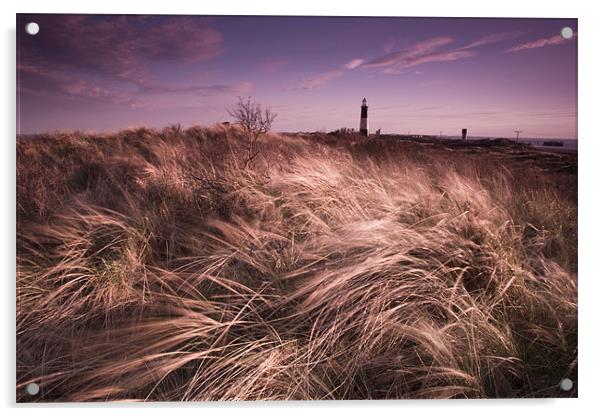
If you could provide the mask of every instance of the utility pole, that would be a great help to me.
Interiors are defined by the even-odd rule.
[[[518,143],[520,133],[524,132],[521,130],[516,130],[514,131],[516,134],[516,142]]]

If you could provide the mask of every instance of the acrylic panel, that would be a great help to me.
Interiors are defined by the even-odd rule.
[[[336,400],[577,397],[577,19],[355,17],[18,14],[17,18],[16,257],[16,393],[18,402]]]

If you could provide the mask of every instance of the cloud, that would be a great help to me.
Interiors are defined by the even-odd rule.
[[[353,69],[358,67],[364,63],[364,60],[362,59],[357,58],[352,60],[346,64],[342,65],[347,69]]]
[[[510,39],[517,36],[519,32],[500,32],[486,35],[463,46],[444,49],[455,41],[451,36],[443,36],[435,37],[421,41],[403,49],[393,51],[394,43],[390,42],[385,45],[386,54],[370,60],[356,58],[344,64],[338,69],[325,72],[302,80],[303,89],[311,89],[324,86],[329,82],[344,75],[345,71],[360,68],[382,68],[381,73],[387,75],[398,75],[404,73],[406,69],[433,62],[448,62],[471,57],[478,53],[472,49]]]
[[[551,37],[538,39],[520,44],[507,49],[507,52],[515,52],[530,49],[540,48],[543,47],[563,44],[571,40],[569,39],[565,39],[559,35],[556,35]],[[574,33],[573,38],[578,34]]]
[[[398,75],[403,73],[404,72],[403,70],[389,67],[388,67],[381,71],[381,73],[388,75]]]
[[[467,45],[458,49],[471,49],[490,44],[512,39],[517,37],[521,32],[501,32],[499,33],[495,33],[484,36],[472,42]]]
[[[244,82],[237,84],[226,84],[204,85],[189,84],[179,85],[158,83],[145,85],[144,89],[142,91],[149,94],[160,93],[192,93],[205,96],[218,94],[219,93],[246,93],[251,92],[254,88],[254,84],[250,82]]]
[[[69,97],[121,104],[128,104],[138,100],[140,95],[156,93],[207,93],[211,91],[225,91],[229,89],[218,86],[176,85],[159,80],[152,69],[158,64],[166,64],[179,67],[213,59],[223,51],[223,39],[220,33],[209,26],[209,20],[204,17],[158,16],[45,15],[31,16],[41,27],[40,36],[24,36],[21,41],[18,59],[19,64],[20,90],[32,92],[43,78],[46,85],[41,85],[41,90]]]
[[[389,53],[393,51],[395,48],[395,42],[393,41],[388,41],[383,45],[383,49],[385,53]]]
[[[339,69],[337,70],[333,70],[318,74],[314,76],[303,79],[302,83],[304,89],[312,89],[324,86],[331,81],[335,79],[344,75],[345,71]]]
[[[517,31],[497,33],[489,34],[463,46],[449,49],[444,49],[454,42],[454,38],[447,36],[443,36],[431,38],[417,43],[401,50],[393,51],[364,63],[359,66],[364,68],[386,68],[382,72],[388,74],[392,74],[401,73],[403,69],[434,62],[447,62],[472,57],[478,53],[472,50],[485,45],[499,42],[510,39],[518,35]],[[391,47],[388,43],[387,50]]]
[[[438,48],[453,42],[453,39],[449,37],[436,37],[418,43],[408,48],[401,50],[392,52],[367,62],[361,66],[365,68],[384,67],[394,65],[404,67],[405,63],[416,59],[426,55]]]
[[[44,93],[48,93],[82,101],[91,101],[124,105],[132,107],[136,107],[140,105],[140,101],[131,95],[113,88],[108,88],[95,82],[72,76],[64,73],[24,64],[19,64],[17,68],[20,74],[18,84],[19,91],[35,95],[40,95]]]
[[[198,95],[209,96],[217,94],[228,93],[243,94],[247,94],[251,92],[254,88],[254,84],[250,82],[241,82],[243,83],[235,84],[213,85],[196,87],[196,91]]]
[[[461,50],[455,50],[443,52],[433,53],[426,55],[407,60],[403,67],[408,68],[432,62],[441,62],[454,61],[460,59],[474,56],[476,53],[471,51]]]
[[[278,70],[285,66],[289,64],[288,60],[282,59],[271,58],[269,59],[263,60],[259,65],[260,69],[264,71],[271,72]]]
[[[211,96],[219,94],[246,94],[253,90],[254,84],[247,82],[235,84],[201,85],[186,85],[180,86],[159,84],[146,86],[143,93],[125,90],[112,85],[104,85],[92,80],[88,80],[50,69],[19,63],[18,68],[20,74],[19,85],[20,91],[33,95],[39,95],[47,93],[85,102],[97,102],[123,105],[134,108],[145,107],[149,104],[145,98],[150,95],[158,93],[191,93],[200,96]]]
[[[331,81],[344,75],[347,70],[351,70],[360,67],[364,63],[364,59],[356,58],[341,66],[342,69],[337,69],[329,71],[324,72],[313,76],[302,79],[302,89],[312,89],[321,87],[327,84]]]
[[[433,62],[448,62],[471,57],[477,54],[473,49],[486,45],[510,39],[518,35],[518,32],[500,32],[486,35],[472,42],[460,47],[443,49],[454,42],[454,38],[447,36],[435,37],[421,41],[403,49],[394,51],[392,49],[394,45],[392,42],[387,43],[384,48],[387,52],[383,55],[367,61],[361,58],[355,58],[344,64],[339,69],[328,71],[302,80],[303,89],[312,89],[324,86],[331,81],[344,75],[346,70],[350,70],[358,68],[382,68],[381,73],[387,75],[400,75],[406,69]]]
[[[76,15],[40,15],[35,17],[42,30],[39,37],[24,37],[20,62],[59,68],[63,70],[83,70],[100,75],[140,84],[147,82],[152,76],[149,70],[149,64],[159,61],[177,63],[192,63],[212,59],[222,52],[222,35],[207,25],[205,20],[199,20],[185,17],[111,16]]]

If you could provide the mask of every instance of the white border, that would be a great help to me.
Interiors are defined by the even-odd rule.
[[[283,1],[272,0],[195,2],[175,0],[156,2],[126,2],[122,0],[85,1],[77,0],[23,0],[17,4],[2,3],[0,16],[3,32],[1,117],[4,134],[0,140],[2,199],[1,247],[3,278],[0,346],[1,350],[0,404],[12,413],[41,411],[45,415],[100,414],[108,410],[114,415],[138,410],[150,415],[163,415],[167,409],[176,408],[178,413],[195,414],[232,414],[244,412],[245,416],[271,414],[327,414],[338,411],[354,415],[373,410],[383,414],[410,414],[431,415],[469,414],[505,415],[517,412],[535,412],[546,415],[563,415],[587,413],[598,405],[600,364],[601,328],[600,303],[602,274],[598,262],[602,239],[602,204],[599,167],[602,163],[600,128],[601,66],[600,55],[602,16],[596,12],[595,2],[558,1],[532,2],[521,0],[506,0],[495,2],[460,0],[397,2],[378,0],[350,0],[338,2],[327,2],[323,0]],[[291,403],[121,404],[74,405],[18,406],[14,404],[15,332],[14,318],[15,310],[15,144],[15,16],[16,12],[76,13],[222,14],[355,15],[502,17],[562,17],[579,18],[579,270],[579,307],[580,321],[579,344],[579,399],[545,400],[414,401],[396,402],[297,402]]]

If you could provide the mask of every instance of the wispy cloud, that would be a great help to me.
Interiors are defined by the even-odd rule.
[[[333,80],[344,75],[346,71],[358,68],[379,68],[381,73],[387,75],[397,75],[404,73],[406,69],[433,62],[448,62],[471,57],[478,53],[473,50],[482,46],[507,40],[517,36],[518,32],[500,32],[486,35],[460,47],[452,48],[444,48],[454,43],[454,38],[447,36],[435,37],[421,41],[410,46],[399,50],[393,50],[394,43],[388,42],[384,47],[386,54],[369,60],[362,58],[355,58],[342,65],[337,69],[322,73],[303,79],[302,84],[304,89],[311,89],[321,87]]]
[[[417,57],[412,59],[407,60],[403,66],[403,68],[408,68],[428,63],[435,62],[444,62],[453,61],[474,56],[476,52],[465,50],[453,50],[451,51],[439,52]]]
[[[383,73],[390,74],[401,73],[403,69],[434,62],[448,62],[471,57],[477,55],[477,51],[473,50],[482,46],[507,40],[517,36],[518,32],[500,32],[486,35],[471,42],[465,45],[453,48],[445,48],[451,45],[455,41],[452,37],[446,36],[435,37],[422,41],[403,49],[389,52],[384,55],[365,62],[359,66],[365,68],[386,68]],[[387,44],[386,50],[390,50],[390,44]]]
[[[404,72],[403,70],[389,67],[387,67],[381,71],[382,74],[391,75],[398,75]]]
[[[390,40],[383,45],[383,49],[385,53],[389,53],[393,51],[395,48],[395,41],[391,40]]]
[[[268,72],[272,72],[280,69],[284,67],[289,63],[287,59],[269,58],[271,59],[266,59],[261,62],[260,62],[259,66],[261,70]]]
[[[383,67],[394,65],[402,67],[416,59],[427,56],[429,53],[454,41],[451,37],[436,37],[414,44],[408,48],[392,52],[371,60],[363,64],[362,67],[366,68]]]
[[[570,39],[564,39],[561,35],[557,35],[546,38],[542,38],[517,45],[507,49],[507,52],[514,52],[523,51],[523,50],[540,48],[548,46],[558,45],[566,43],[570,41]],[[576,33],[573,36],[574,39],[577,35]]]
[[[324,86],[331,81],[344,75],[345,71],[340,69],[336,70],[333,70],[321,73],[314,76],[303,79],[302,83],[304,89],[313,89]]]
[[[34,95],[50,94],[84,102],[97,102],[122,105],[134,108],[146,107],[148,97],[154,94],[177,94],[186,93],[204,97],[222,94],[245,94],[253,91],[254,85],[248,81],[235,84],[198,85],[170,85],[158,83],[145,85],[145,87],[136,91],[128,91],[109,83],[102,83],[48,68],[25,64],[19,64],[17,68],[20,74],[19,81],[19,91]]]
[[[125,105],[131,107],[138,107],[141,103],[139,99],[132,97],[132,95],[121,91],[114,88],[110,88],[93,81],[87,80],[64,73],[49,69],[27,64],[20,64],[16,67],[19,72],[19,80],[18,87],[21,92],[25,92],[37,96],[44,94],[58,95],[81,101],[89,101]]]
[[[508,32],[504,32],[489,34],[482,37],[458,49],[471,49],[486,45],[500,42],[508,40],[515,38],[521,34],[521,32],[510,31]]]
[[[357,58],[352,60],[343,66],[347,69],[353,69],[358,67],[364,63],[364,60],[362,59]]]
[[[207,96],[211,96],[217,94],[231,93],[240,94],[247,94],[254,90],[255,87],[253,83],[249,82],[240,82],[242,83],[232,84],[214,85],[200,86],[196,87],[196,91],[198,95]]]

